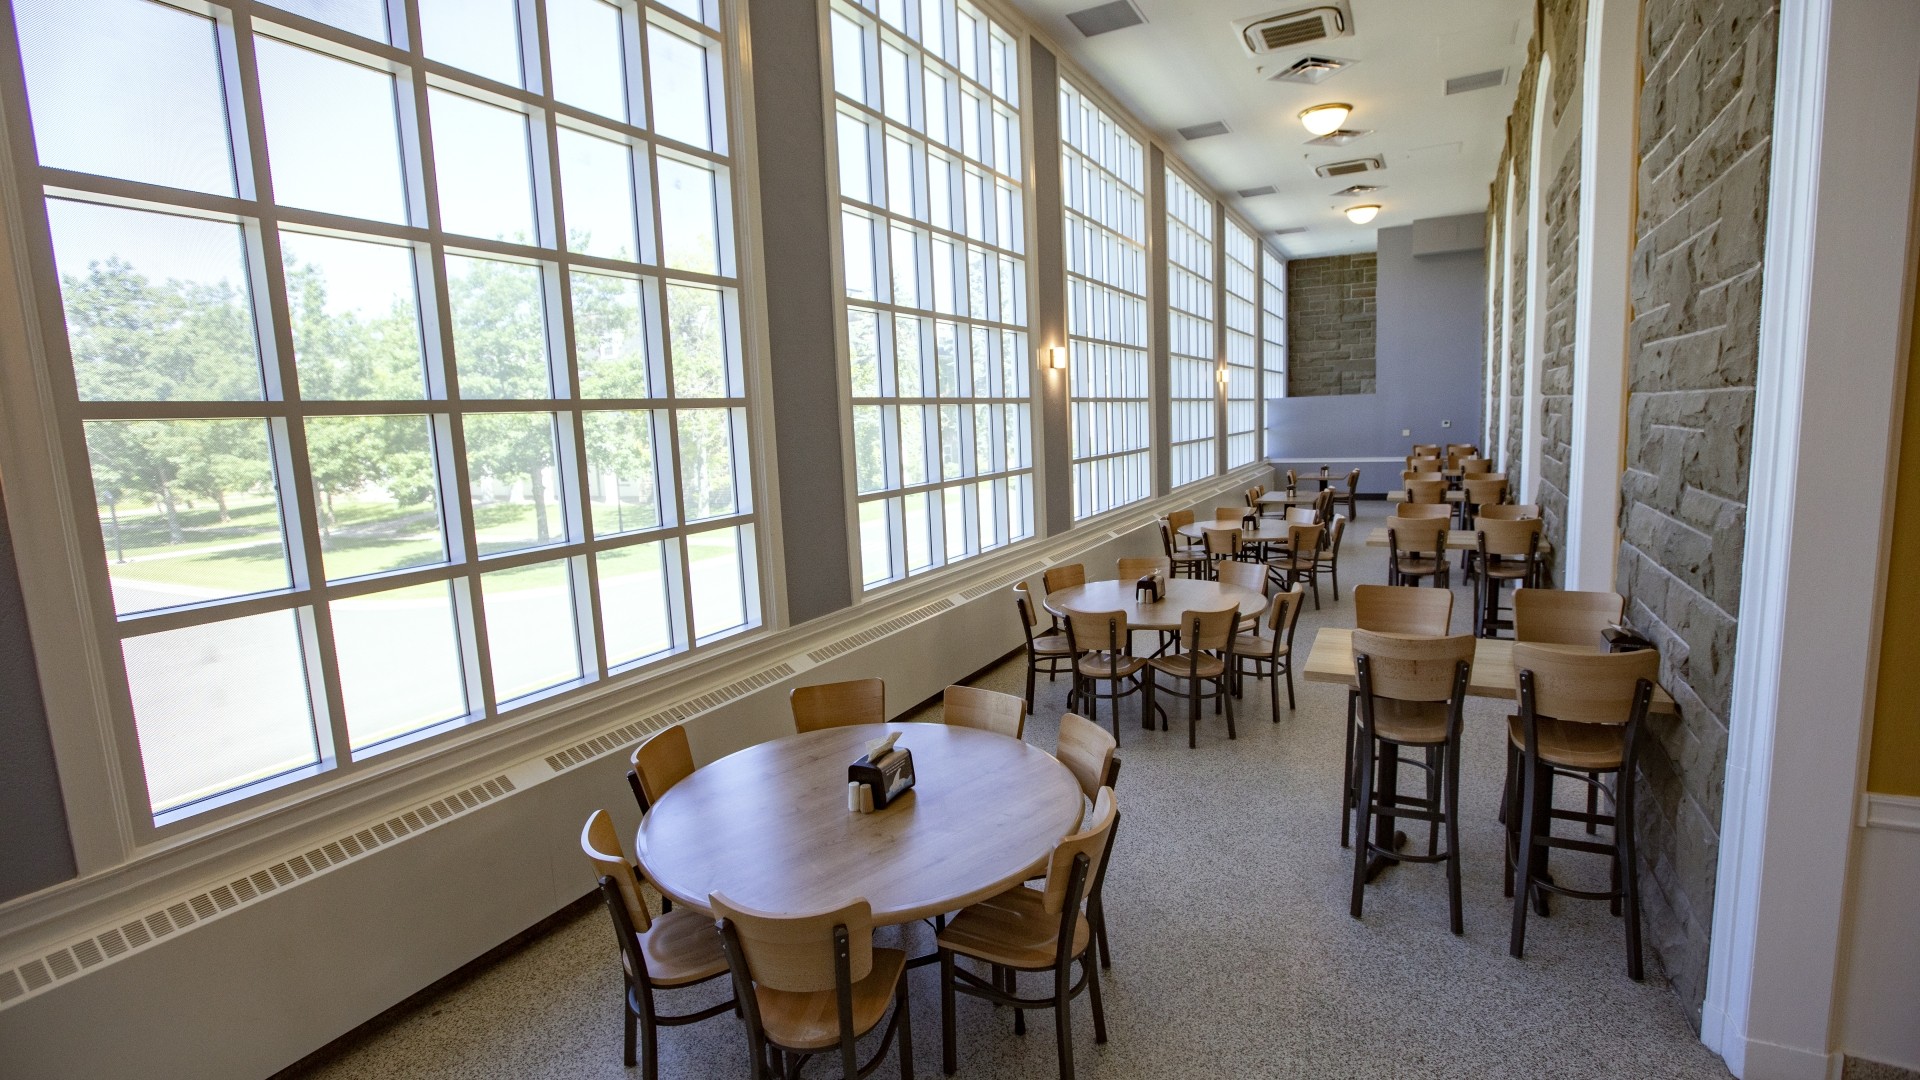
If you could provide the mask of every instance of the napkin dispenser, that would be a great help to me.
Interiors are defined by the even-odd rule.
[[[914,786],[915,776],[911,752],[908,748],[889,746],[885,749],[871,752],[849,765],[847,775],[850,788],[856,786],[864,788],[870,793],[873,810],[882,809]],[[866,799],[863,794],[860,809],[865,810]]]
[[[1624,626],[1612,626],[1602,629],[1601,635],[1609,653],[1625,653],[1655,648],[1655,643]]]
[[[1136,597],[1141,603],[1156,603],[1164,599],[1164,578],[1160,570],[1154,570],[1136,580]]]

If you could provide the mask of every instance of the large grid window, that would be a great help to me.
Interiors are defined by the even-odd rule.
[[[1258,250],[1254,236],[1229,218],[1225,227],[1223,295],[1224,299],[1226,395],[1226,436],[1227,466],[1231,468],[1252,462],[1258,455],[1258,379],[1259,371],[1258,306]]]
[[[1033,535],[1030,358],[1028,351],[1018,51],[1014,36],[965,0],[864,0],[865,7],[835,2],[829,14],[838,173],[861,580],[868,589],[925,572]]]
[[[64,317],[45,329],[54,384],[76,390],[63,415],[90,464],[98,533],[117,618],[106,628],[122,660],[140,804],[162,825],[252,793],[347,769],[383,751],[689,650],[757,625],[760,611],[723,70],[728,45],[714,1],[498,0],[470,7],[433,0],[285,0],[297,22],[264,7],[144,0],[16,0],[13,8],[39,160],[22,168],[53,241],[43,280],[57,284]]]
[[[1263,393],[1266,398],[1287,397],[1286,270],[1286,262],[1263,247],[1262,252],[1261,304]]]
[[[1166,174],[1168,257],[1168,291],[1171,484],[1176,487],[1214,475],[1217,470],[1215,439],[1215,410],[1217,401],[1214,312],[1214,206],[1211,199],[1170,169]]]
[[[1144,145],[1070,83],[1061,82],[1061,116],[1072,431],[1072,488],[1076,520],[1149,497],[1152,493],[1147,338],[1144,169]]]

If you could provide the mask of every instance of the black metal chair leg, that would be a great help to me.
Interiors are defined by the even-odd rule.
[[[1060,1080],[1074,1080],[1071,1028],[1070,990],[1071,982],[1071,961],[1056,964],[1054,1004]]]
[[[957,1068],[955,1042],[955,955],[947,949],[942,949],[938,952],[940,967],[942,1026],[942,1071],[949,1076],[953,1075]]]
[[[1090,953],[1081,957],[1087,983],[1094,1027],[1095,1043],[1103,1046],[1107,1041],[1103,1004],[1098,972],[1093,964]]]
[[[1523,793],[1521,798],[1517,858],[1514,873],[1514,905],[1510,935],[1509,952],[1512,957],[1521,958],[1524,952],[1525,925],[1532,891],[1534,832],[1536,824],[1536,797],[1539,780],[1537,762],[1523,760]]]

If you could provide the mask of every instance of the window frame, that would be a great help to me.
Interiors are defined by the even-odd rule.
[[[1162,179],[1165,234],[1167,238],[1167,279],[1165,303],[1168,325],[1168,342],[1164,373],[1170,425],[1164,435],[1168,458],[1168,491],[1175,491],[1222,475],[1220,370],[1221,294],[1220,274],[1221,230],[1217,226],[1221,203],[1208,186],[1196,179],[1169,153]],[[1177,229],[1186,229],[1208,246],[1204,256],[1205,275],[1175,260]],[[1184,186],[1205,205],[1205,236],[1174,210],[1175,183]],[[1175,280],[1180,273],[1194,279],[1196,295],[1206,296],[1206,315],[1177,306],[1174,298],[1182,292]],[[1200,363],[1205,362],[1208,397],[1182,393],[1179,366],[1183,361],[1190,366],[1189,375],[1197,375]],[[1183,403],[1194,417],[1205,416],[1206,434],[1178,441],[1174,434],[1181,426],[1180,413]],[[1178,348],[1178,319],[1191,320],[1196,339],[1206,342],[1207,356]],[[1200,472],[1182,477],[1180,450],[1187,448],[1207,463]]]
[[[1236,469],[1259,460],[1263,453],[1260,444],[1260,347],[1261,244],[1256,230],[1246,225],[1230,211],[1222,215],[1221,264],[1224,270],[1219,284],[1221,333],[1224,344],[1220,361],[1226,378],[1222,388],[1223,420],[1221,435],[1226,470]],[[1235,240],[1242,240],[1251,255],[1251,263],[1241,262],[1234,254]],[[1233,291],[1236,274],[1244,278],[1248,290],[1245,295]],[[1236,363],[1236,335],[1242,340],[1246,363]],[[1243,428],[1235,425],[1236,406],[1240,406],[1249,421]],[[1236,442],[1252,447],[1244,457],[1236,458]],[[1245,330],[1235,326],[1235,315],[1242,312],[1248,321]]]

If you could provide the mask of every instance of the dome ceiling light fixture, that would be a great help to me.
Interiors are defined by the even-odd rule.
[[[1323,136],[1340,129],[1353,110],[1352,105],[1345,103],[1323,103],[1304,110],[1299,114],[1299,118],[1306,129],[1315,136]]]
[[[1373,221],[1382,208],[1376,204],[1363,204],[1347,208],[1344,212],[1348,219],[1355,224],[1364,225]]]

